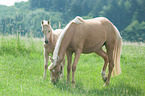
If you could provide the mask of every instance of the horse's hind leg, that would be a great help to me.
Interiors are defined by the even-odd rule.
[[[109,60],[109,70],[108,74],[107,81],[106,81],[104,86],[107,85],[109,85],[112,71],[114,66],[114,61],[113,52],[114,48],[113,44],[109,44],[111,45],[107,46],[107,52]]]
[[[95,53],[97,54],[103,58],[104,60],[104,65],[102,70],[101,73],[103,81],[106,82],[107,78],[105,73],[108,62],[109,62],[107,53],[102,50],[102,48]]]

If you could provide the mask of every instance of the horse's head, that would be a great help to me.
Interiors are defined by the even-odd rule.
[[[59,59],[59,57],[53,59],[50,57],[49,56],[49,60],[52,62],[48,68],[51,72],[51,77],[50,78],[51,82],[55,84],[59,79],[60,75],[62,72],[62,68],[63,64],[62,66],[61,63]]]
[[[42,20],[41,23],[42,29],[42,33],[43,31],[45,41],[44,41],[47,45],[49,43],[49,39],[51,35],[52,31],[52,28],[51,28],[49,20],[48,21]]]

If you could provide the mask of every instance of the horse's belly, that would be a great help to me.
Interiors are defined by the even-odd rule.
[[[103,41],[97,42],[86,44],[83,46],[83,51],[81,52],[86,53],[91,53],[95,52],[101,48],[102,48],[103,44],[104,44],[105,40],[101,40]]]
[[[93,48],[89,48],[83,49],[82,53],[88,54],[86,53],[92,53],[97,51],[97,47],[91,47]]]
[[[82,50],[84,51],[82,53],[86,54],[93,53],[95,51],[93,50]]]

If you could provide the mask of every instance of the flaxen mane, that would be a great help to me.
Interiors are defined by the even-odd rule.
[[[81,17],[77,16],[77,17],[67,24],[66,26],[61,33],[57,41],[54,51],[53,56],[54,62],[53,62],[55,66],[56,62],[56,61],[59,57],[58,56],[58,52],[63,38],[66,32],[71,24],[74,23],[78,24],[83,23],[83,19]]]

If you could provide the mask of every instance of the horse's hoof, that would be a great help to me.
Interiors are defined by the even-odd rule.
[[[47,77],[43,77],[43,80],[47,79],[45,78]]]
[[[66,81],[66,85],[69,85],[71,83],[68,81]]]
[[[108,86],[109,86],[109,83],[105,83],[103,86],[103,87]]]
[[[108,86],[108,84],[104,84],[103,87]]]
[[[107,77],[103,78],[103,81],[106,82],[107,81]]]
[[[65,77],[63,75],[60,75],[60,80],[61,80]]]
[[[105,84],[102,86],[105,87],[107,85]]]
[[[72,84],[72,87],[75,88],[75,84]]]

